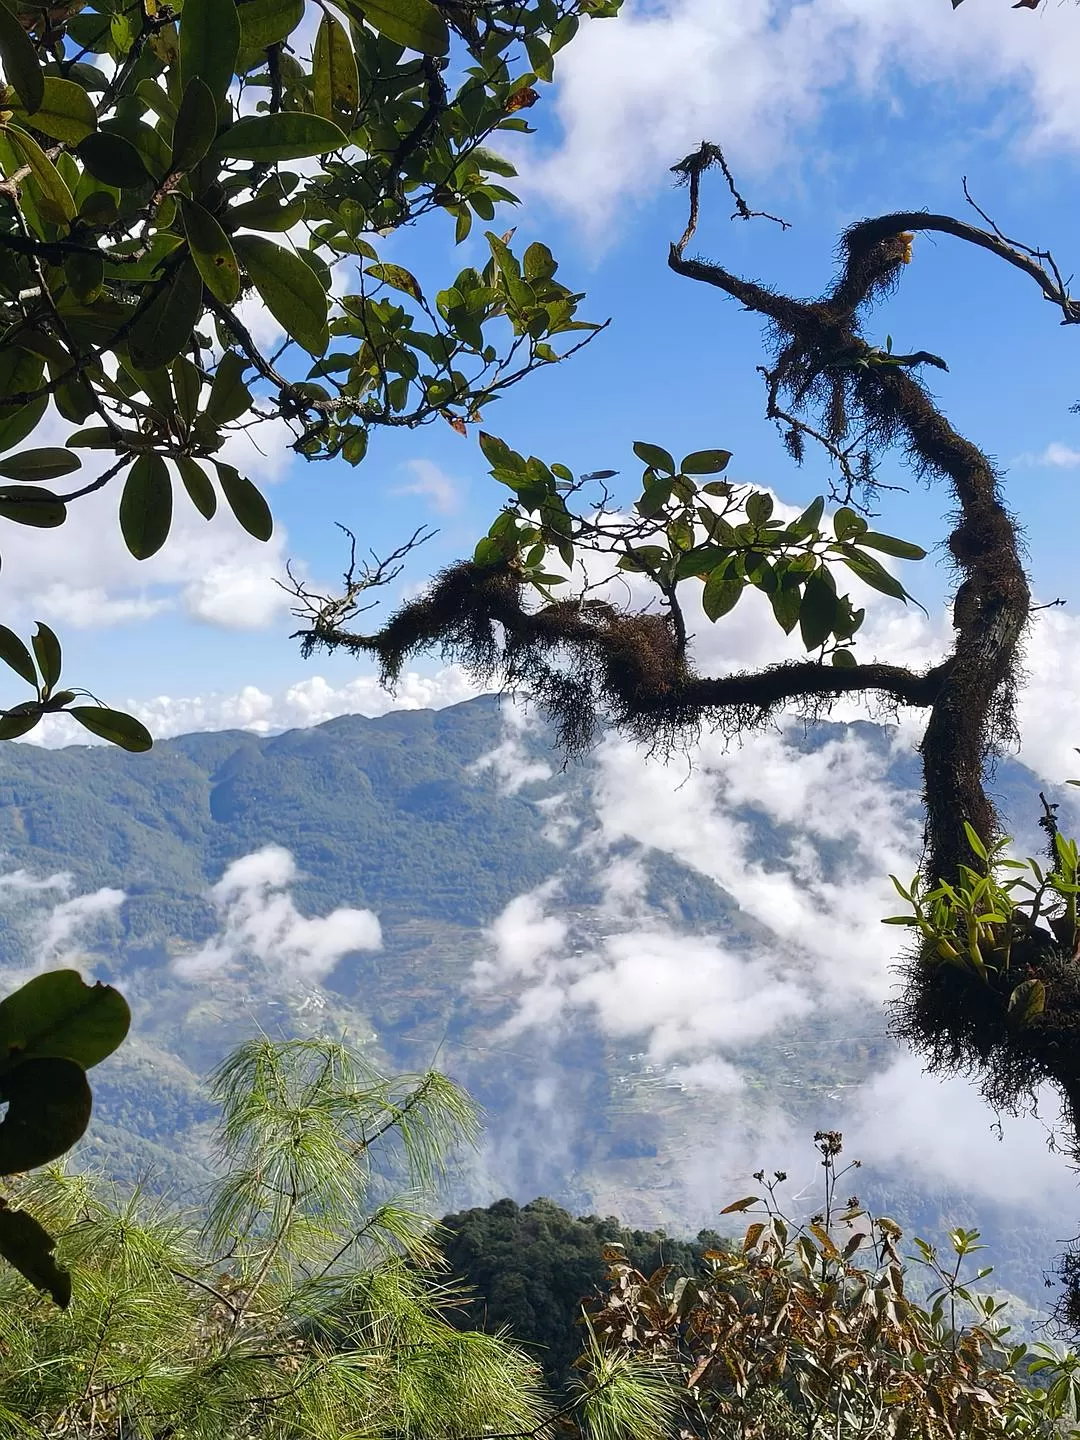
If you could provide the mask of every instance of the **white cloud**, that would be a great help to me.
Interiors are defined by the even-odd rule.
[[[515,794],[528,784],[541,782],[550,778],[554,772],[549,764],[530,755],[525,744],[525,736],[537,733],[538,725],[522,706],[508,698],[502,708],[503,738],[497,746],[477,759],[471,767],[474,773],[493,772],[501,793],[507,795]]]
[[[114,914],[122,905],[127,897],[124,891],[111,887],[102,887],[96,891],[61,901],[53,907],[46,918],[39,942],[39,951],[42,962],[57,965],[70,964],[80,953],[73,943],[81,933],[99,919]]]
[[[1034,1205],[1042,1214],[1054,1214],[1075,1204],[1075,1174],[1063,1155],[1049,1151],[1049,1126],[1056,1122],[1059,1105],[1046,1088],[1039,1095],[1040,1116],[1000,1117],[1000,1127],[973,1083],[961,1077],[942,1079],[924,1074],[917,1059],[905,1055],[875,1077],[855,1096],[850,1117],[845,1122],[846,1151],[885,1171],[903,1170],[925,1187],[973,1190],[996,1203]]]
[[[300,876],[292,855],[287,849],[271,844],[232,863],[209,893],[222,923],[219,933],[197,951],[177,958],[175,970],[185,978],[196,979],[233,970],[246,960],[285,980],[317,982],[330,973],[344,956],[355,951],[380,949],[382,941],[379,921],[372,911],[341,906],[324,917],[307,918],[299,913],[289,889]]]
[[[1031,466],[1070,469],[1080,466],[1080,451],[1058,441],[1049,442],[1043,451],[1034,454],[1028,453],[1020,456],[1015,463]]]
[[[415,495],[428,498],[434,510],[441,515],[453,514],[461,508],[462,498],[459,485],[432,461],[422,458],[415,458],[406,462],[404,467],[412,473],[413,480],[394,487],[393,493],[400,495]]]
[[[853,95],[881,100],[901,78],[917,85],[954,81],[971,100],[1014,85],[1025,101],[1019,127],[1024,144],[1075,148],[1080,141],[1080,103],[1073,62],[1075,16],[1070,5],[1046,5],[1036,15],[1016,15],[1005,3],[966,7],[957,16],[936,0],[810,0],[795,6],[775,0],[642,0],[627,7],[617,23],[590,24],[560,59],[556,106],[564,141],[543,163],[526,168],[526,180],[598,232],[620,201],[644,196],[670,183],[669,167],[707,137],[724,143],[730,160],[742,171],[767,168],[809,153],[808,137],[832,100],[849,106]]]
[[[69,872],[56,872],[47,877],[39,878],[32,876],[24,869],[20,868],[14,871],[0,875],[0,890],[5,890],[19,895],[36,894],[50,890],[69,891],[73,883],[73,878]]]
[[[439,708],[469,699],[479,691],[456,666],[428,676],[411,671],[402,676],[393,694],[385,690],[374,675],[362,675],[338,687],[318,675],[274,693],[249,685],[230,693],[210,693],[199,696],[158,696],[115,701],[119,707],[137,715],[158,739],[195,732],[239,728],[263,735],[315,725],[348,713],[375,717],[396,710]],[[24,740],[52,748],[75,744],[97,743],[87,732],[62,716],[49,716]]]

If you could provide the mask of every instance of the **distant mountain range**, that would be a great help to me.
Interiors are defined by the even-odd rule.
[[[146,1175],[189,1192],[206,1179],[211,1115],[200,1082],[205,1072],[251,1029],[348,1031],[383,1065],[416,1071],[434,1062],[461,1078],[487,1111],[487,1139],[479,1163],[463,1162],[448,1200],[461,1204],[545,1194],[579,1213],[618,1213],[623,1220],[689,1233],[715,1220],[708,1197],[686,1179],[726,1125],[745,1130],[766,1106],[784,1114],[802,1135],[836,1120],[844,1091],[886,1067],[894,1054],[881,1012],[866,1004],[842,1017],[791,1018],[742,1056],[743,1091],[721,1096],[685,1085],[675,1064],[651,1064],[638,1035],[602,1034],[588,1016],[505,1030],[522,992],[505,968],[498,984],[476,984],[494,943],[489,930],[515,901],[556,885],[566,954],[586,954],[609,925],[604,872],[580,836],[591,806],[597,767],[590,761],[562,771],[541,729],[508,726],[498,699],[485,697],[446,709],[347,717],[266,739],[239,731],[193,735],[159,743],[144,757],[84,745],[54,752],[10,743],[0,748],[0,978],[11,981],[30,967],[69,962],[121,983],[136,1013],[131,1040],[97,1074],[95,1120],[77,1155],[124,1180]],[[922,1233],[947,1223],[982,1224],[1005,1286],[1033,1304],[1042,1300],[1041,1269],[1061,1235],[1038,1223],[1021,1230],[1009,1206],[982,1206],[977,1217],[964,1194],[927,1194],[907,1177],[866,1174],[861,1189]],[[763,944],[768,932],[711,878],[664,851],[630,845],[644,907],[678,934],[719,936],[735,954]],[[1037,816],[1037,783],[1021,766],[1004,765],[997,787],[1015,813]],[[763,862],[785,839],[748,808],[744,823]],[[888,761],[889,780],[917,799],[917,771],[909,753]],[[792,742],[814,751],[841,728],[816,725]],[[888,752],[886,732],[865,725],[863,742]],[[843,871],[843,846],[821,862]],[[378,918],[382,948],[369,948],[374,919]]]

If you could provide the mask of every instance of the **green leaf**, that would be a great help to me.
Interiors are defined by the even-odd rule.
[[[238,206],[230,207],[228,214],[230,225],[234,228],[248,228],[260,231],[282,232],[291,229],[304,215],[305,202],[301,199],[282,204],[272,194],[265,194]]]
[[[0,487],[0,518],[36,528],[55,528],[63,524],[66,518],[66,508],[63,502],[50,491],[34,486],[13,485]]]
[[[148,183],[151,177],[137,148],[125,137],[110,131],[97,131],[85,138],[79,145],[76,153],[92,177],[106,185],[119,189],[140,187]]]
[[[335,123],[320,115],[300,112],[283,112],[276,114],[243,116],[219,136],[213,149],[217,157],[271,163],[291,159],[318,156],[348,147],[348,138]]]
[[[237,520],[245,531],[260,541],[269,541],[273,532],[273,517],[267,502],[252,482],[241,474],[231,465],[215,460],[214,464],[225,499]]]
[[[895,557],[912,560],[920,560],[925,558],[927,552],[916,544],[868,530],[856,537],[854,543],[861,547],[868,547]]]
[[[213,93],[204,81],[197,74],[188,81],[183,93],[172,133],[172,168],[179,171],[189,171],[205,156],[215,138],[218,120],[217,108]]]
[[[240,276],[238,263],[231,243],[215,217],[195,200],[186,199],[181,203],[184,227],[192,257],[205,285],[223,305],[230,307],[236,303],[240,293]]]
[[[173,270],[160,287],[143,302],[132,323],[128,343],[132,359],[138,369],[152,371],[169,364],[185,347],[202,312],[203,304],[203,282],[195,263],[186,256]]]
[[[754,525],[764,525],[770,518],[773,512],[774,505],[771,496],[763,491],[755,491],[750,494],[745,503],[745,510],[749,522]]]
[[[29,650],[21,639],[8,626],[0,625],[0,660],[36,689],[38,680],[37,670]]]
[[[800,631],[806,650],[812,651],[820,647],[832,631],[837,611],[837,594],[819,570],[810,575],[805,588],[799,614]]]
[[[98,982],[89,986],[75,970],[66,969],[38,975],[0,1001],[0,1074],[25,1060],[49,1057],[68,1059],[87,1071],[116,1050],[127,1034],[131,1016],[125,999],[114,987]]]
[[[208,86],[217,102],[224,100],[233,76],[241,38],[240,23],[235,0],[185,0],[179,30],[180,74],[185,91],[192,78],[198,77]]]
[[[135,717],[103,706],[75,706],[64,711],[90,732],[131,753],[142,753],[152,748],[152,737],[145,727]]]
[[[491,434],[480,431],[478,437],[480,449],[491,466],[509,471],[515,475],[522,473],[523,463],[503,440]]]
[[[692,452],[683,459],[680,466],[680,473],[695,475],[720,473],[725,470],[732,457],[732,452],[719,449]]]
[[[37,197],[38,205],[46,219],[58,224],[69,224],[76,217],[77,209],[71,192],[53,162],[49,159],[33,137],[13,124],[8,124],[6,131],[9,140],[21,153],[30,170],[38,191]]]
[[[157,454],[143,453],[136,458],[126,478],[119,509],[120,528],[129,552],[138,560],[144,560],[157,553],[167,539],[172,519],[172,486],[165,460]]]
[[[867,524],[864,518],[859,515],[851,507],[842,506],[835,513],[833,517],[833,527],[837,540],[842,541],[858,536],[865,532],[867,528]]]
[[[368,267],[365,273],[373,278],[383,282],[417,300],[422,300],[422,292],[419,283],[409,271],[399,265],[384,263],[378,263]]]
[[[81,461],[65,448],[45,448],[23,451],[0,460],[0,477],[30,483],[53,479],[72,473],[80,468]]]
[[[705,584],[702,596],[702,603],[706,616],[714,622],[733,609],[738,602],[744,590],[744,584],[741,580],[728,578],[729,564],[725,561],[711,572]]]
[[[533,282],[551,279],[557,271],[558,266],[549,248],[540,242],[534,242],[526,249],[523,259],[523,272],[527,281]]]
[[[856,668],[857,664],[856,658],[850,650],[844,649],[838,649],[832,653],[831,662],[834,667],[851,669]]]
[[[871,556],[855,551],[843,555],[844,563],[866,584],[882,593],[898,599],[906,601],[907,593],[903,585]]]
[[[437,8],[428,0],[345,0],[345,8],[352,13],[360,15],[382,34],[399,45],[423,54],[441,56],[448,53],[450,46],[449,29]]]
[[[1045,985],[1040,979],[1029,979],[1016,986],[1010,996],[1007,1007],[1008,1013],[1021,1025],[1029,1024],[1045,1010]]]
[[[818,496],[787,528],[789,535],[798,538],[804,538],[815,533],[818,529],[823,515],[825,502],[824,497]]]
[[[234,350],[227,350],[223,355],[216,368],[206,409],[207,418],[215,425],[223,425],[239,418],[250,409],[252,402],[251,393],[243,381],[243,374],[249,363],[240,353]]]
[[[316,37],[312,62],[312,76],[315,113],[332,122],[339,111],[351,118],[359,106],[359,84],[356,60],[346,30],[328,11],[324,11]]]
[[[174,361],[171,368],[173,387],[176,398],[177,408],[186,424],[191,425],[198,414],[202,383],[199,370],[187,357],[180,355]]]
[[[58,638],[48,625],[39,621],[32,642],[38,668],[46,687],[50,692],[56,686],[60,678],[62,661],[61,647]]]
[[[27,33],[17,16],[6,4],[0,3],[0,54],[6,78],[16,92],[25,110],[32,115],[41,105],[45,94],[44,78],[36,50]]]
[[[647,465],[668,475],[674,475],[676,471],[674,460],[670,453],[661,447],[644,442],[634,442],[633,447],[633,453]]]
[[[11,106],[14,118],[20,122],[28,120],[33,129],[65,144],[76,145],[97,129],[97,119],[93,104],[85,89],[74,81],[54,76],[44,76],[43,100],[32,113],[21,105]]]
[[[248,0],[238,10],[241,29],[241,47],[245,50],[261,50],[285,40],[300,23],[304,12],[304,0]]]
[[[771,606],[775,617],[785,634],[790,634],[798,623],[802,602],[801,590],[796,586],[779,584],[769,597]]]
[[[217,506],[217,498],[210,478],[194,458],[187,456],[180,456],[175,460],[182,482],[189,497],[202,515],[208,520],[214,516]]]
[[[235,240],[235,249],[257,291],[271,313],[287,333],[313,355],[323,355],[329,343],[327,295],[322,285],[310,267],[291,252],[262,237],[238,236]]]
[[[64,256],[64,271],[66,279],[76,297],[84,303],[91,303],[100,296],[104,280],[104,255],[99,252],[76,252]]]
[[[82,1067],[68,1058],[29,1058],[0,1076],[0,1100],[7,1102],[7,1112],[0,1126],[0,1176],[21,1173],[48,1163],[67,1152],[84,1133],[89,1122],[92,1106],[91,1092]]]
[[[66,1308],[71,1298],[71,1275],[56,1263],[52,1254],[56,1242],[33,1216],[25,1211],[11,1208],[0,1198],[0,1254],[36,1288],[46,1292],[61,1309]]]

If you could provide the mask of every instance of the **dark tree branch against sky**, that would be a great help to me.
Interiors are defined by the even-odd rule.
[[[494,477],[514,493],[470,559],[450,568],[371,635],[352,632],[340,608],[329,611],[301,591],[302,645],[375,655],[389,684],[412,656],[432,648],[479,678],[529,695],[555,724],[566,748],[581,751],[608,725],[652,746],[671,747],[708,726],[738,737],[787,708],[817,717],[836,697],[858,691],[927,712],[921,747],[926,821],[923,891],[905,892],[923,943],[907,963],[905,991],[894,1007],[894,1029],[939,1069],[978,1070],[993,1105],[1015,1109],[1040,1081],[1051,1080],[1065,1098],[1073,1151],[1080,1154],[1080,931],[1076,923],[1077,849],[1053,829],[1049,880],[1038,879],[1029,902],[1017,903],[1017,876],[1001,884],[1000,826],[986,788],[988,770],[1014,732],[1014,689],[1032,603],[1016,522],[1002,503],[998,472],[986,453],[950,425],[921,377],[926,366],[946,368],[939,356],[872,344],[864,335],[867,313],[900,282],[919,233],[941,234],[980,248],[1032,278],[1067,326],[1080,322],[1080,310],[1051,254],[1005,237],[997,226],[912,210],[858,222],[843,234],[838,277],[824,296],[805,302],[686,253],[698,227],[701,175],[720,167],[743,220],[753,217],[718,147],[706,143],[674,168],[689,187],[689,222],[668,258],[674,273],[717,289],[766,322],[771,355],[765,367],[766,409],[798,462],[809,438],[837,461],[831,534],[822,529],[826,496],[785,525],[765,492],[699,476],[723,474],[731,454],[719,449],[675,457],[652,442],[633,445],[646,470],[631,513],[618,509],[604,487],[613,470],[578,478],[564,466],[524,457],[490,434],[480,438]],[[958,573],[951,652],[924,673],[885,663],[860,663],[852,649],[864,614],[836,584],[843,567],[868,585],[905,601],[908,592],[872,553],[917,560],[923,550],[868,526],[879,461],[895,449],[918,478],[945,485],[956,520],[946,542]],[[783,631],[798,630],[811,659],[728,676],[698,674],[685,610],[694,586],[706,619],[718,623],[751,587],[764,592]],[[628,602],[616,603],[610,590],[611,564],[635,580]],[[563,600],[553,590],[578,579]]]

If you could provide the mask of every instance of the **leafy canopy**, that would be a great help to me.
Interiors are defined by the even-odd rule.
[[[143,562],[167,543],[177,505],[189,505],[210,524],[222,502],[252,537],[269,540],[274,518],[256,485],[222,456],[229,435],[263,417],[284,419],[300,456],[362,462],[372,427],[449,423],[463,432],[501,392],[575,348],[599,328],[576,317],[580,296],[556,279],[557,262],[540,242],[516,256],[510,235],[487,231],[488,264],[464,269],[431,294],[401,265],[380,261],[379,241],[428,215],[446,214],[458,244],[516,198],[503,182],[516,172],[488,143],[499,132],[529,132],[526,116],[583,16],[613,16],[621,0],[494,0],[466,5],[418,0],[139,0],[94,0],[54,6],[31,0],[0,0],[0,515],[0,554],[13,526],[59,529],[87,496],[109,489],[128,551]],[[96,986],[92,1005],[80,1002],[78,976],[44,976],[0,1006],[0,1039],[11,1012],[9,1058],[0,1060],[0,1172],[20,1172],[60,1155],[84,1132],[92,1102],[84,1070],[123,1038],[128,1014],[120,996]],[[25,736],[47,715],[63,711],[97,737],[137,752],[153,744],[142,723],[61,682],[62,642],[41,622],[28,643],[0,624],[0,662],[32,692],[0,712],[0,740]],[[29,1214],[0,1209],[0,1252],[63,1305],[70,1291],[51,1260],[52,1240]],[[254,295],[284,332],[273,351],[260,349],[236,307]],[[21,1048],[27,1013],[56,1033],[45,1049]]]

